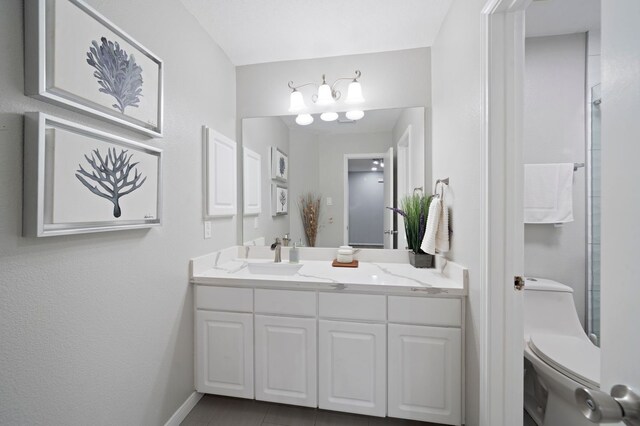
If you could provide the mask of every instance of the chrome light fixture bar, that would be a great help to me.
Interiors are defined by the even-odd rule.
[[[343,77],[336,79],[330,86],[326,81],[326,75],[322,74],[322,84],[318,84],[311,82],[298,85],[294,85],[294,81],[289,81],[288,86],[291,90],[289,112],[298,114],[295,121],[300,125],[307,125],[313,123],[313,117],[307,113],[303,113],[307,107],[302,94],[298,89],[307,86],[316,86],[318,91],[311,96],[312,103],[322,106],[329,106],[333,104],[341,98],[341,93],[337,88],[338,83],[343,80],[351,80],[348,86],[345,104],[354,105],[363,103],[362,88],[359,80],[361,76],[361,72],[356,69],[354,77]],[[347,111],[346,116],[349,120],[359,120],[364,116],[364,112],[358,108]],[[338,117],[338,113],[331,111],[326,111],[321,114],[321,119],[325,121],[335,121]]]

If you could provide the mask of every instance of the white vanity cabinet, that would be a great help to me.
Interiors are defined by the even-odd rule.
[[[196,390],[202,392],[381,417],[385,416],[455,425],[464,424],[464,356],[464,306],[467,271],[458,265],[448,261],[443,272],[416,269],[405,263],[376,263],[363,260],[356,270],[333,268],[328,260],[305,260],[299,272],[293,275],[263,275],[248,270],[246,259],[218,259],[223,255],[212,254],[192,261],[192,281],[195,285],[196,355]],[[395,257],[395,251],[363,250],[359,256]],[[308,249],[313,256],[320,256],[322,249]],[[329,260],[334,254],[333,249],[325,254]]]
[[[252,290],[209,287],[197,287],[195,324],[196,334],[196,348],[195,385],[198,392],[246,398],[254,398],[253,349],[253,313],[225,312],[209,310],[221,304],[242,311],[250,311],[252,307]]]
[[[388,353],[388,416],[455,425],[462,423],[462,332],[461,328],[462,314],[462,299],[417,298],[389,296]],[[438,326],[401,324],[393,321],[415,324],[434,324]]]
[[[263,289],[255,289],[255,391],[256,399],[266,401],[313,407],[317,407],[317,374],[316,291],[298,291]]]
[[[319,408],[376,416],[386,416],[386,296],[380,295],[319,292],[319,353],[318,357],[319,381]]]

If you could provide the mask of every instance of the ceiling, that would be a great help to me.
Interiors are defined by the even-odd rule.
[[[533,1],[526,11],[526,37],[568,34],[600,29],[600,0],[540,0]]]
[[[453,0],[229,0],[180,0],[185,7],[199,22],[225,52],[235,66],[250,64],[389,51],[431,46]]]
[[[322,121],[319,114],[313,114],[314,120],[312,124],[305,126],[301,126],[295,123],[295,116],[282,116],[281,118],[288,128],[309,131],[315,134],[343,134],[370,133],[391,132],[396,124],[399,116],[403,109],[381,109],[379,110],[371,110],[365,111],[365,115],[362,119],[355,121],[346,120],[343,113],[339,113],[339,119],[335,121],[329,122]]]

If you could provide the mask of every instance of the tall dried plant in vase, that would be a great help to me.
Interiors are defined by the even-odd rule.
[[[315,247],[316,239],[319,228],[319,219],[320,213],[321,197],[312,193],[306,193],[308,194],[301,195],[299,201],[298,205],[307,242],[308,247]]]

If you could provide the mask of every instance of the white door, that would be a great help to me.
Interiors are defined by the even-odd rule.
[[[255,391],[256,399],[260,400],[313,407],[317,407],[316,354],[316,318],[301,318],[255,315]]]
[[[640,53],[640,3],[636,0],[608,0],[602,2],[602,122],[601,133],[602,155],[601,278],[601,390],[608,393],[615,384],[627,385],[640,394],[640,333],[637,328],[640,323],[640,264],[638,260],[640,248],[640,196],[638,192],[640,148]]]
[[[447,424],[459,425],[461,421],[461,329],[452,328],[388,324],[388,416],[394,417]]]
[[[394,170],[393,163],[394,161],[393,148],[389,148],[383,157],[384,167],[383,177],[384,179],[384,198],[385,202],[384,227],[384,249],[394,249],[394,237],[397,232],[394,228],[393,221],[395,213],[391,210],[386,208],[386,206],[394,206]]]
[[[384,417],[386,413],[386,325],[342,322],[319,320],[319,407],[323,409]]]
[[[215,312],[198,310],[196,316],[197,347],[196,352],[196,390],[200,392],[252,399],[254,395],[253,374],[253,314]]]

